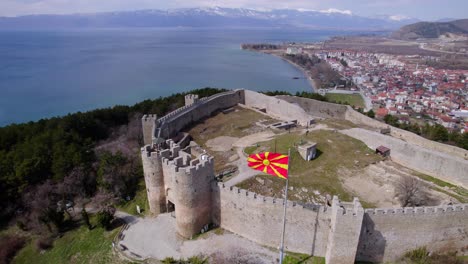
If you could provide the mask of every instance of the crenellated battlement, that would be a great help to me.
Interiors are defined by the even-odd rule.
[[[185,106],[192,105],[198,102],[199,98],[199,96],[194,94],[189,94],[185,95],[185,105],[187,105]]]
[[[233,186],[227,187],[222,183],[217,183],[214,190],[220,192],[225,192],[232,195],[236,195],[236,200],[245,202],[250,203],[259,203],[268,204],[273,206],[284,207],[284,199],[280,198],[276,198],[265,196],[252,192]],[[328,207],[315,204],[301,204],[294,201],[288,200],[287,207],[289,209],[296,210],[294,209],[302,210],[302,209],[315,211],[326,212]]]
[[[209,224],[214,222],[224,228],[259,243],[271,246],[278,245],[275,238],[279,237],[284,203],[284,199],[265,196],[236,187],[227,187],[222,183],[216,183],[214,176],[214,158],[185,144],[191,139],[180,145],[171,140],[165,140],[175,136],[188,126],[219,111],[242,103],[248,106],[258,106],[266,109],[270,115],[280,118],[295,116],[305,124],[310,121],[310,116],[302,108],[279,98],[269,97],[251,91],[234,90],[203,98],[193,95],[185,95],[185,106],[179,108],[158,119],[157,115],[143,115],[142,122],[145,142],[146,146],[141,149],[141,153],[150,209],[153,214],[159,214],[165,211],[170,201],[175,206],[177,226],[177,232],[188,239]],[[467,230],[468,204],[464,204],[424,207],[363,209],[358,199],[348,202],[339,201],[338,197],[333,197],[332,206],[312,204],[304,204],[288,200],[286,243],[290,250],[310,254],[311,248],[316,256],[325,256],[327,263],[352,263],[356,260],[383,262],[401,256],[405,250],[425,246],[435,250],[451,246],[456,250],[464,248],[468,242],[467,234],[458,230]],[[192,155],[201,155],[196,158]]]
[[[158,154],[154,148],[150,145],[147,145],[141,148],[142,157],[150,158],[153,157],[157,157],[157,153]]]
[[[171,170],[171,172],[177,172],[184,171],[188,175],[196,175],[198,171],[200,171],[205,168],[209,166],[214,167],[214,160],[212,156],[204,155],[196,159],[192,159],[190,154],[182,150],[178,144],[170,139],[166,141],[167,149],[161,151],[161,159],[163,164],[167,166],[167,168]]]
[[[365,209],[365,213],[373,215],[427,215],[440,214],[456,212],[465,211],[468,215],[468,204],[457,204],[455,205],[436,206],[428,207],[417,207],[395,208],[381,208]]]
[[[143,114],[142,121],[146,122],[149,121],[153,121],[157,119],[157,115],[155,114],[145,114],[144,116]]]
[[[157,125],[158,127],[165,123],[169,123],[174,120],[182,113],[191,111],[196,108],[201,107],[206,104],[212,101],[216,100],[220,98],[232,96],[238,93],[243,90],[235,90],[233,91],[229,91],[213,95],[209,97],[198,98],[198,95],[189,94],[185,96],[185,105],[169,113],[157,120]]]
[[[209,156],[207,156],[206,160],[195,159],[191,160],[184,158],[184,156],[180,156],[172,160],[167,158],[162,158],[162,160],[163,164],[167,166],[167,168],[173,172],[185,172],[186,175],[197,175],[199,171],[203,170],[203,169],[214,165],[214,161],[213,157]]]

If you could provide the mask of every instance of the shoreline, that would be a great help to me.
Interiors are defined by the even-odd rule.
[[[317,85],[315,81],[309,73],[303,68],[297,64],[279,55],[268,53],[265,54],[269,54],[278,57],[287,62],[293,66],[298,69],[302,72],[309,83],[311,87],[313,93],[316,93],[319,88],[315,88],[317,87]]]
[[[246,50],[263,53],[264,54],[271,55],[279,58],[288,63],[302,72],[302,73],[307,80],[311,88],[312,92],[313,93],[317,93],[318,88],[317,84],[310,74],[303,68],[297,64],[291,61],[284,57],[277,54],[267,52],[251,49],[244,49]]]

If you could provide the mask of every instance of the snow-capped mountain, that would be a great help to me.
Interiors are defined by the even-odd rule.
[[[19,28],[88,28],[97,27],[296,27],[326,29],[355,29],[372,30],[395,29],[407,24],[416,22],[399,16],[377,17],[371,18],[354,15],[348,10],[331,9],[318,11],[310,10],[279,9],[266,11],[241,8],[228,8],[215,7],[211,8],[193,8],[162,10],[149,10],[84,14],[58,15],[34,15],[15,17],[6,17],[0,18],[0,28],[14,29]]]

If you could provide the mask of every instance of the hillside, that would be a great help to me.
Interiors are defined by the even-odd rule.
[[[453,34],[468,34],[468,19],[462,19],[449,22],[420,22],[404,26],[397,31],[393,32],[392,35],[393,38],[402,39],[406,39],[408,40],[422,38],[437,38],[442,35],[450,33]]]

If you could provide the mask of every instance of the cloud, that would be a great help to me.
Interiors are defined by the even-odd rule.
[[[402,15],[393,15],[388,17],[391,18],[389,19],[396,21],[401,21],[407,19],[409,19],[409,17]]]
[[[334,8],[330,8],[326,10],[321,10],[318,12],[325,13],[337,13],[349,15],[352,15],[352,12],[349,10],[342,10]]]

